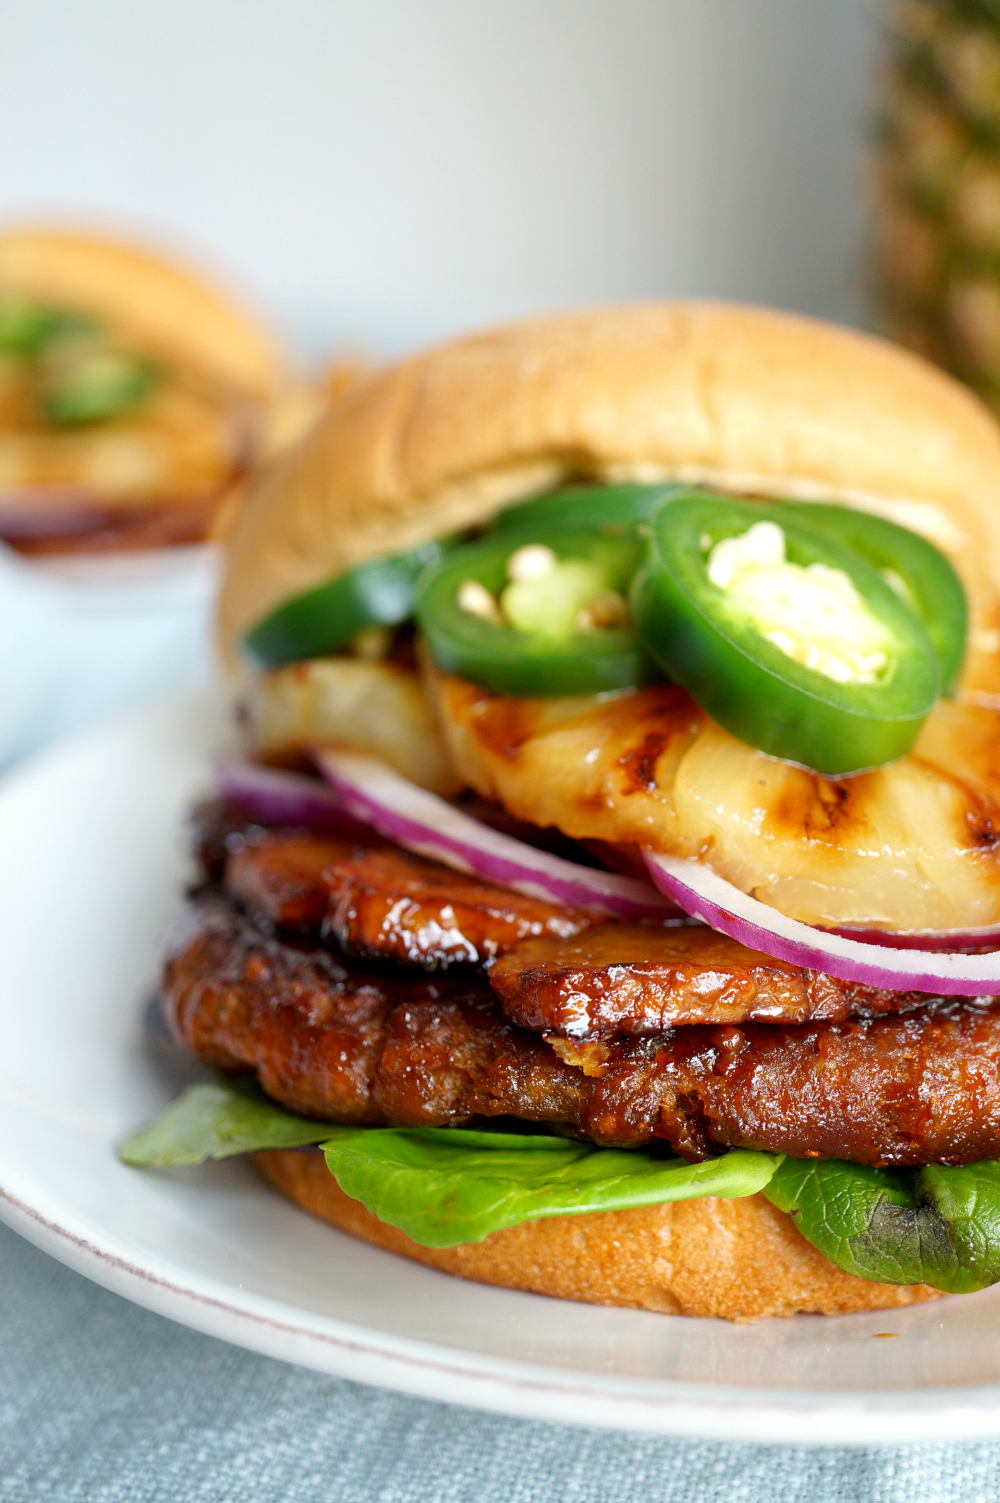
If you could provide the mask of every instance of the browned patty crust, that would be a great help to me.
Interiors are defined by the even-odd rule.
[[[648,1034],[684,1024],[756,1021],[800,1023],[908,1010],[925,1002],[923,995],[865,987],[773,959],[702,926],[609,923],[583,911],[564,908],[496,886],[391,846],[365,831],[368,845],[315,832],[258,829],[229,834],[233,848],[214,864],[227,890],[275,926],[331,936],[347,955],[437,970],[496,959],[489,980],[507,1016],[519,1025],[576,1040],[604,1040],[618,1033]]]
[[[258,843],[245,843],[231,853],[225,863],[225,888],[277,927],[319,929],[326,915],[330,899],[330,889],[324,874],[339,862],[349,860],[354,856],[356,847],[352,842],[312,835],[302,835],[294,832],[275,834]]]
[[[222,877],[226,889],[277,928],[311,931],[333,937],[344,952],[357,957],[419,966],[432,972],[456,964],[479,965],[528,937],[547,935],[568,938],[604,921],[592,914],[516,893],[388,845],[366,828],[352,838],[293,829],[248,826],[232,815],[220,824],[221,810],[207,811],[198,833],[207,875]]]
[[[165,965],[162,994],[166,1015],[181,1041],[206,1061],[224,1069],[253,1068],[267,1092],[292,1110],[339,1122],[445,1125],[484,1115],[518,1115],[530,1120],[585,1123],[588,1084],[581,1072],[559,1062],[541,1037],[507,1024],[483,979],[468,970],[459,978],[431,979],[418,972],[368,967],[319,946],[284,942],[269,934],[224,896],[208,893],[191,906],[187,934]]]
[[[649,1034],[680,1025],[710,1023],[839,1021],[854,1016],[902,1012],[925,1003],[925,995],[863,986],[793,965],[747,948],[732,938],[703,927],[608,923],[572,939],[549,936],[524,940],[490,966],[489,980],[508,1018],[522,1026],[584,1040],[609,1038],[618,1033]]]
[[[350,859],[337,862],[324,873],[330,897],[323,928],[350,954],[438,970],[456,963],[477,964],[504,953],[528,937],[546,935],[569,939],[599,922],[593,915],[499,888],[426,859],[392,849],[358,852]]]
[[[208,893],[193,906],[188,934],[167,961],[162,989],[166,1013],[182,1042],[222,1069],[255,1069],[266,1092],[293,1110],[340,1122],[445,1125],[498,1115],[564,1124],[602,1144],[638,1145],[660,1139],[693,1160],[717,1146],[757,1147],[801,1157],[818,1156],[881,1165],[970,1162],[1000,1156],[1000,1010],[967,1000],[933,1002],[907,1016],[790,1026],[759,1024],[680,1027],[653,1037],[616,1038],[598,1072],[590,1075],[558,1058],[539,1035],[509,1023],[479,977],[431,979],[410,971],[379,972],[315,946],[286,944],[260,928],[226,897]]]

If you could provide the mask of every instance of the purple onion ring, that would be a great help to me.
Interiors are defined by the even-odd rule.
[[[900,943],[861,940],[817,928],[788,917],[735,887],[701,862],[645,850],[646,865],[655,884],[687,913],[752,949],[793,964],[867,986],[925,992],[937,995],[1000,995],[1000,949],[978,954],[933,951]]]
[[[612,872],[581,866],[491,828],[441,798],[413,784],[375,758],[344,751],[317,748],[314,758],[345,810],[401,846],[493,883],[552,903],[594,911],[625,919],[650,918],[662,919],[677,915],[677,905],[666,900],[649,882]]]

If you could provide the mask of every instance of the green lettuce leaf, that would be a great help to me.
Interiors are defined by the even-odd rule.
[[[286,1148],[320,1143],[330,1135],[331,1125],[295,1116],[273,1103],[249,1077],[232,1080],[219,1078],[195,1083],[168,1105],[158,1116],[125,1139],[118,1147],[118,1156],[124,1163],[137,1167],[160,1167],[197,1164],[270,1148]]]
[[[696,1164],[643,1151],[610,1149],[554,1137],[448,1129],[370,1129],[338,1128],[323,1146],[328,1166],[343,1190],[385,1222],[399,1228],[423,1246],[440,1247],[479,1241],[494,1231],[544,1217],[613,1210],[709,1196],[735,1198],[756,1193],[770,1180],[779,1156],[739,1150]]]
[[[904,1284],[925,1283],[947,1292],[962,1293],[981,1289],[1000,1280],[1000,1164],[990,1161],[957,1168],[939,1165],[909,1170],[881,1170],[835,1161],[806,1162],[784,1159],[763,1192],[780,1209],[790,1213],[802,1234],[837,1266],[870,1281]]]
[[[136,1167],[192,1164],[258,1150],[318,1144],[341,1188],[388,1224],[398,1227],[422,1245],[440,1247],[481,1240],[495,1230],[544,1217],[620,1209],[707,1196],[735,1198],[755,1193],[768,1183],[781,1156],[738,1150],[692,1165],[656,1152],[605,1149],[540,1132],[438,1128],[385,1128],[336,1126],[296,1117],[274,1104],[251,1081],[218,1079],[192,1085],[157,1118],[121,1144],[118,1157]]]
[[[694,1165],[658,1152],[614,1150],[562,1138],[537,1128],[488,1129],[344,1127],[297,1117],[271,1101],[251,1079],[215,1079],[196,1083],[118,1148],[123,1162],[140,1167],[195,1164],[260,1150],[318,1145],[330,1170],[346,1193],[423,1245],[438,1247],[478,1241],[498,1229],[549,1216],[579,1214],[709,1196],[736,1198],[762,1191],[778,1208],[791,1214],[802,1234],[837,1266],[870,1281],[929,1285],[950,1292],[971,1292],[1000,1280],[1000,1163],[987,1162],[959,1168],[935,1165],[913,1170],[882,1170],[832,1161],[799,1161],[739,1149]]]

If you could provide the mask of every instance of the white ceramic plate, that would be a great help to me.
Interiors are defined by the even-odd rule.
[[[194,1328],[291,1362],[437,1399],[541,1419],[692,1436],[799,1443],[877,1443],[1000,1435],[1000,1290],[871,1316],[777,1320],[746,1326],[582,1306],[463,1283],[354,1241],[284,1202],[238,1161],[189,1171],[141,1172],[121,1167],[112,1150],[120,1135],[158,1110],[174,1089],[143,1036],[143,1012],[156,976],[158,950],[184,875],[184,807],[207,782],[209,754],[225,733],[204,703],[189,698],[117,720],[46,755],[0,784],[0,1217],[63,1262],[125,1296]]]

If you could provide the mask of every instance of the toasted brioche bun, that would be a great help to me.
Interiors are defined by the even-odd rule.
[[[894,1308],[937,1298],[940,1292],[925,1285],[902,1286],[869,1282],[841,1271],[799,1234],[790,1217],[772,1206],[761,1194],[734,1200],[708,1198],[623,1211],[550,1218],[495,1232],[479,1243],[441,1249],[424,1248],[397,1229],[386,1225],[341,1190],[320,1156],[292,1150],[274,1150],[253,1155],[254,1162],[271,1184],[307,1211],[370,1243],[429,1266],[471,1280],[585,1303],[633,1307],[663,1313],[719,1317],[738,1322],[799,1313],[839,1314]]]
[[[404,361],[355,389],[253,490],[230,535],[219,622],[222,645],[231,662],[241,635],[279,603],[371,557],[484,521],[504,504],[574,477],[708,482],[729,490],[814,499],[838,499],[883,513],[929,537],[953,557],[979,558],[1000,581],[1000,430],[979,400],[924,360],[876,338],[796,316],[744,306],[689,303],[637,305],[543,318],[464,338]]]
[[[31,226],[12,227],[0,234],[0,290],[95,314],[135,348],[197,371],[223,386],[267,402],[286,379],[286,360],[278,340],[260,320],[202,277],[146,247],[67,228]]]

